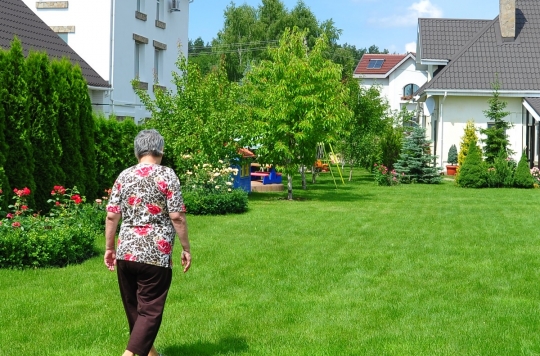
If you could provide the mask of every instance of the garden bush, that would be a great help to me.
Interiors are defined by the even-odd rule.
[[[467,155],[464,160],[462,167],[461,165],[460,173],[456,180],[457,184],[462,187],[477,188],[482,188],[487,186],[487,171],[486,166],[482,159],[481,154],[476,141],[471,140],[469,146]]]
[[[232,189],[231,192],[217,193],[214,194],[201,191],[190,191],[183,193],[184,203],[189,214],[198,215],[212,215],[235,214],[246,212],[248,208],[248,199],[247,192],[241,189]]]
[[[515,172],[514,182],[514,186],[518,188],[534,188],[535,180],[529,168],[529,165],[525,151],[523,151],[522,156],[519,162]]]
[[[509,159],[505,150],[501,150],[496,158],[495,156],[493,167],[488,168],[487,177],[487,183],[488,187],[494,187],[498,188],[503,187],[512,187],[514,183],[514,173],[515,165],[513,160]]]

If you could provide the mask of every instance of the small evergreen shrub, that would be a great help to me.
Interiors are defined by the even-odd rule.
[[[458,155],[457,148],[455,144],[453,144],[450,148],[448,154],[447,163],[451,165],[456,165],[458,161]]]
[[[487,173],[487,186],[494,188],[508,187],[512,187],[514,182],[514,177],[515,165],[512,160],[508,158],[507,154],[505,150],[501,150],[498,155],[494,160],[494,162],[492,166],[488,168]]]
[[[183,193],[184,203],[186,207],[187,213],[195,215],[213,215],[236,214],[243,213],[248,210],[248,193],[241,189],[232,189],[231,192],[227,192],[212,194],[202,191],[188,191]]]
[[[527,159],[525,151],[523,151],[521,158],[516,169],[514,180],[514,186],[518,188],[534,188],[535,180],[531,173]]]
[[[469,146],[467,155],[461,167],[459,176],[456,178],[456,182],[460,187],[475,188],[482,188],[487,186],[487,172],[485,164],[482,159],[481,153],[477,146],[477,142],[471,139]]]
[[[438,171],[440,167],[436,167],[434,163],[437,157],[430,153],[430,148],[431,142],[425,138],[425,129],[418,126],[415,126],[409,135],[404,138],[400,156],[394,167],[396,171],[399,175],[402,183],[424,183],[435,184],[440,183],[442,179]]]

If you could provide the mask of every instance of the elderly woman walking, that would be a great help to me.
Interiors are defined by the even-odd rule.
[[[155,130],[142,130],[135,139],[135,155],[140,163],[123,171],[115,181],[107,208],[107,213],[105,233],[106,237],[105,265],[112,271],[117,267],[117,274],[120,293],[129,325],[130,338],[123,356],[159,356],[153,344],[160,327],[165,303],[172,277],[172,253],[175,235],[178,235],[182,247],[181,260],[184,272],[188,271],[191,265],[191,259],[184,206],[178,178],[172,169],[160,165],[163,156],[164,138]],[[120,218],[122,221],[118,240],[115,244],[115,235]]]

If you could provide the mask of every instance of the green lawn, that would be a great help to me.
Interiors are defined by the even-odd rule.
[[[242,215],[207,217],[190,216],[188,220],[194,261],[191,271],[185,275],[176,267],[161,330],[155,345],[167,356],[211,355],[540,355],[540,217],[539,190],[496,189],[470,190],[458,188],[448,181],[438,186],[412,185],[376,187],[369,176],[355,172],[355,180],[336,190],[330,176],[325,174],[305,191],[295,190],[295,201],[282,200],[286,193],[253,194],[250,198],[250,211]],[[0,355],[94,355],[98,356],[121,355],[127,342],[128,330],[118,293],[115,274],[107,271],[100,256],[80,265],[59,269],[13,271],[0,269]],[[178,263],[180,250],[174,253]]]

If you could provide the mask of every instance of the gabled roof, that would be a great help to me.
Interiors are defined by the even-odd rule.
[[[58,58],[67,57],[74,64],[78,64],[89,86],[102,87],[110,87],[109,83],[105,80],[52,30],[29,8],[25,4],[22,0],[0,0],[0,48],[9,49],[15,34],[21,42],[25,56],[30,50],[45,51],[50,58]]]
[[[404,62],[409,58],[415,59],[415,55],[412,53],[405,54],[364,54],[358,64],[353,74],[355,78],[363,77],[368,78],[385,78],[389,75]],[[367,68],[371,60],[382,60],[384,61],[381,67],[376,69]]]
[[[426,60],[449,60],[476,34],[485,26],[493,20],[444,19],[438,18],[419,18],[418,27],[418,45],[419,53],[417,53],[419,61]]]
[[[540,22],[540,0],[516,0],[516,36],[513,42],[503,42],[500,30],[499,18],[497,17],[485,26],[466,43],[453,57],[448,65],[443,69],[429,82],[419,89],[418,94],[449,92],[476,92],[480,95],[492,95],[492,84],[498,79],[500,86],[500,92],[506,95],[533,96],[540,96]]]

